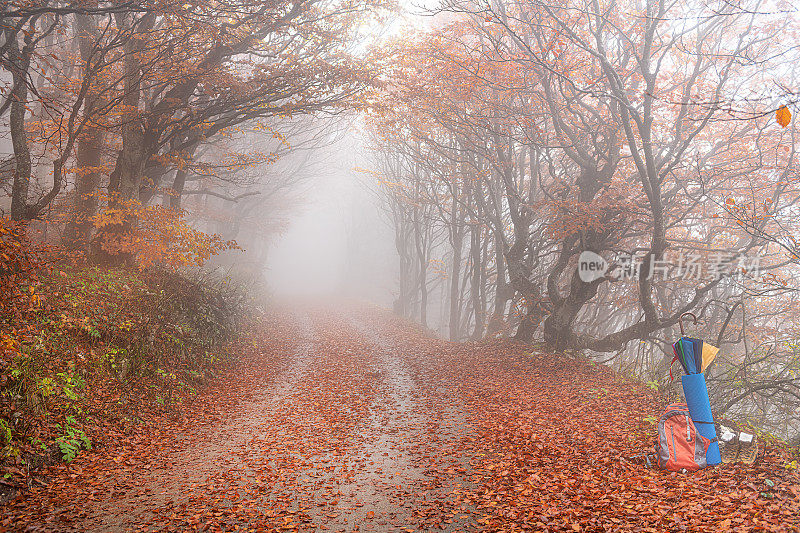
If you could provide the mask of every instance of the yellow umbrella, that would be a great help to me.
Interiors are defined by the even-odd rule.
[[[719,348],[704,342],[702,352],[702,363],[701,372],[704,372],[714,359],[719,351]]]

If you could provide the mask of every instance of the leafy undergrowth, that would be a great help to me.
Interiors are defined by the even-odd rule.
[[[237,330],[243,299],[223,281],[189,278],[165,272],[137,272],[56,265],[36,267],[36,275],[22,275],[13,280],[14,294],[2,302],[0,361],[0,498],[44,482],[38,473],[43,465],[74,460],[77,455],[96,446],[111,446],[126,434],[145,431],[146,426],[163,416],[176,413],[179,407],[194,398],[217,370],[219,360],[231,351],[233,334]]]

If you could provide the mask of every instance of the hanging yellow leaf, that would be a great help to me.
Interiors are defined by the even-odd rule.
[[[783,127],[787,127],[791,121],[792,115],[787,106],[783,105],[776,112],[776,119],[777,123]]]

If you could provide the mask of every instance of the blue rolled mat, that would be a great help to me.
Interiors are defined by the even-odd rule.
[[[690,374],[682,376],[682,384],[686,401],[691,417],[694,422],[698,432],[703,436],[709,439],[717,439],[704,373],[697,374]],[[717,441],[711,443],[707,452],[707,465],[712,465],[719,464],[721,460],[719,445]]]

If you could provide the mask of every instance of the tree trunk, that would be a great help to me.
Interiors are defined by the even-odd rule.
[[[185,185],[186,180],[189,172],[182,168],[175,172],[176,173],[172,188],[173,190],[173,194],[170,198],[170,208],[177,210],[181,209],[182,195]]]
[[[460,336],[461,308],[459,298],[460,279],[462,258],[463,238],[463,220],[460,219],[458,207],[458,203],[454,196],[451,214],[451,224],[450,224],[452,244],[453,258],[449,291],[449,335],[451,341],[457,341]],[[457,185],[454,184],[453,189],[455,194],[457,194]]]
[[[496,279],[493,312],[487,327],[487,335],[493,335],[499,332],[503,325],[505,317],[505,312],[508,302],[513,296],[513,290],[507,282],[507,272],[504,253],[504,244],[503,240],[499,235],[495,234],[495,249]]]
[[[471,228],[470,237],[470,252],[472,265],[470,280],[470,294],[474,317],[475,325],[471,338],[477,340],[483,337],[486,315],[484,305],[485,303],[482,297],[482,283],[481,276],[483,268],[482,259],[482,246],[480,236],[481,228],[479,224],[475,223]]]
[[[65,244],[72,249],[81,249],[87,246],[92,234],[93,220],[97,212],[98,200],[96,193],[100,185],[102,175],[98,168],[102,165],[102,148],[104,140],[104,133],[99,128],[86,126],[76,149],[76,163],[78,170],[76,176],[74,207],[73,217],[67,225],[64,238]]]
[[[399,294],[394,303],[394,311],[401,316],[408,318],[410,311],[410,306],[412,298],[413,261],[409,249],[409,237],[407,229],[407,222],[401,206],[397,205],[393,214],[395,221],[395,247],[400,259],[399,280]]]
[[[529,343],[533,340],[533,337],[541,322],[544,315],[541,304],[537,299],[529,298],[526,303],[526,313],[518,326],[514,339],[520,342]]]
[[[572,275],[569,294],[554,305],[552,311],[545,321],[544,326],[544,339],[548,347],[556,351],[562,351],[573,346],[574,334],[573,329],[574,321],[581,310],[597,293],[598,287],[603,281],[602,279],[587,283],[581,280],[576,270]]]
[[[148,137],[139,110],[141,94],[141,71],[139,63],[139,54],[145,45],[143,37],[139,34],[131,37],[124,47],[125,54],[123,65],[125,75],[124,84],[125,95],[123,99],[124,111],[122,134],[122,148],[118,154],[114,169],[110,176],[109,191],[109,209],[118,209],[126,213],[122,223],[103,226],[94,242],[94,255],[96,260],[109,264],[121,264],[130,262],[132,258],[130,251],[120,249],[117,244],[122,236],[132,231],[136,224],[136,216],[129,211],[138,202],[140,188],[145,166],[151,154],[148,148]],[[144,23],[139,26],[137,33],[148,30],[152,23]],[[118,24],[128,24],[124,14],[118,17]]]
[[[11,97],[12,101],[10,109],[9,125],[14,153],[15,168],[13,177],[12,192],[12,199],[10,212],[12,220],[27,220],[27,204],[32,168],[30,150],[25,129],[25,118],[27,106],[28,87],[26,83],[26,78],[31,58],[20,50],[16,35],[10,27],[6,31],[6,40],[10,44],[8,53],[13,72],[13,85]]]
[[[427,257],[423,254],[418,257],[418,271],[417,280],[420,293],[420,322],[423,327],[427,327],[427,307],[428,299],[427,276]]]
[[[460,336],[460,322],[461,318],[460,313],[459,290],[460,281],[461,259],[461,231],[456,231],[457,235],[456,242],[453,247],[453,263],[451,271],[451,275],[449,291],[449,335],[451,341],[457,341]]]

